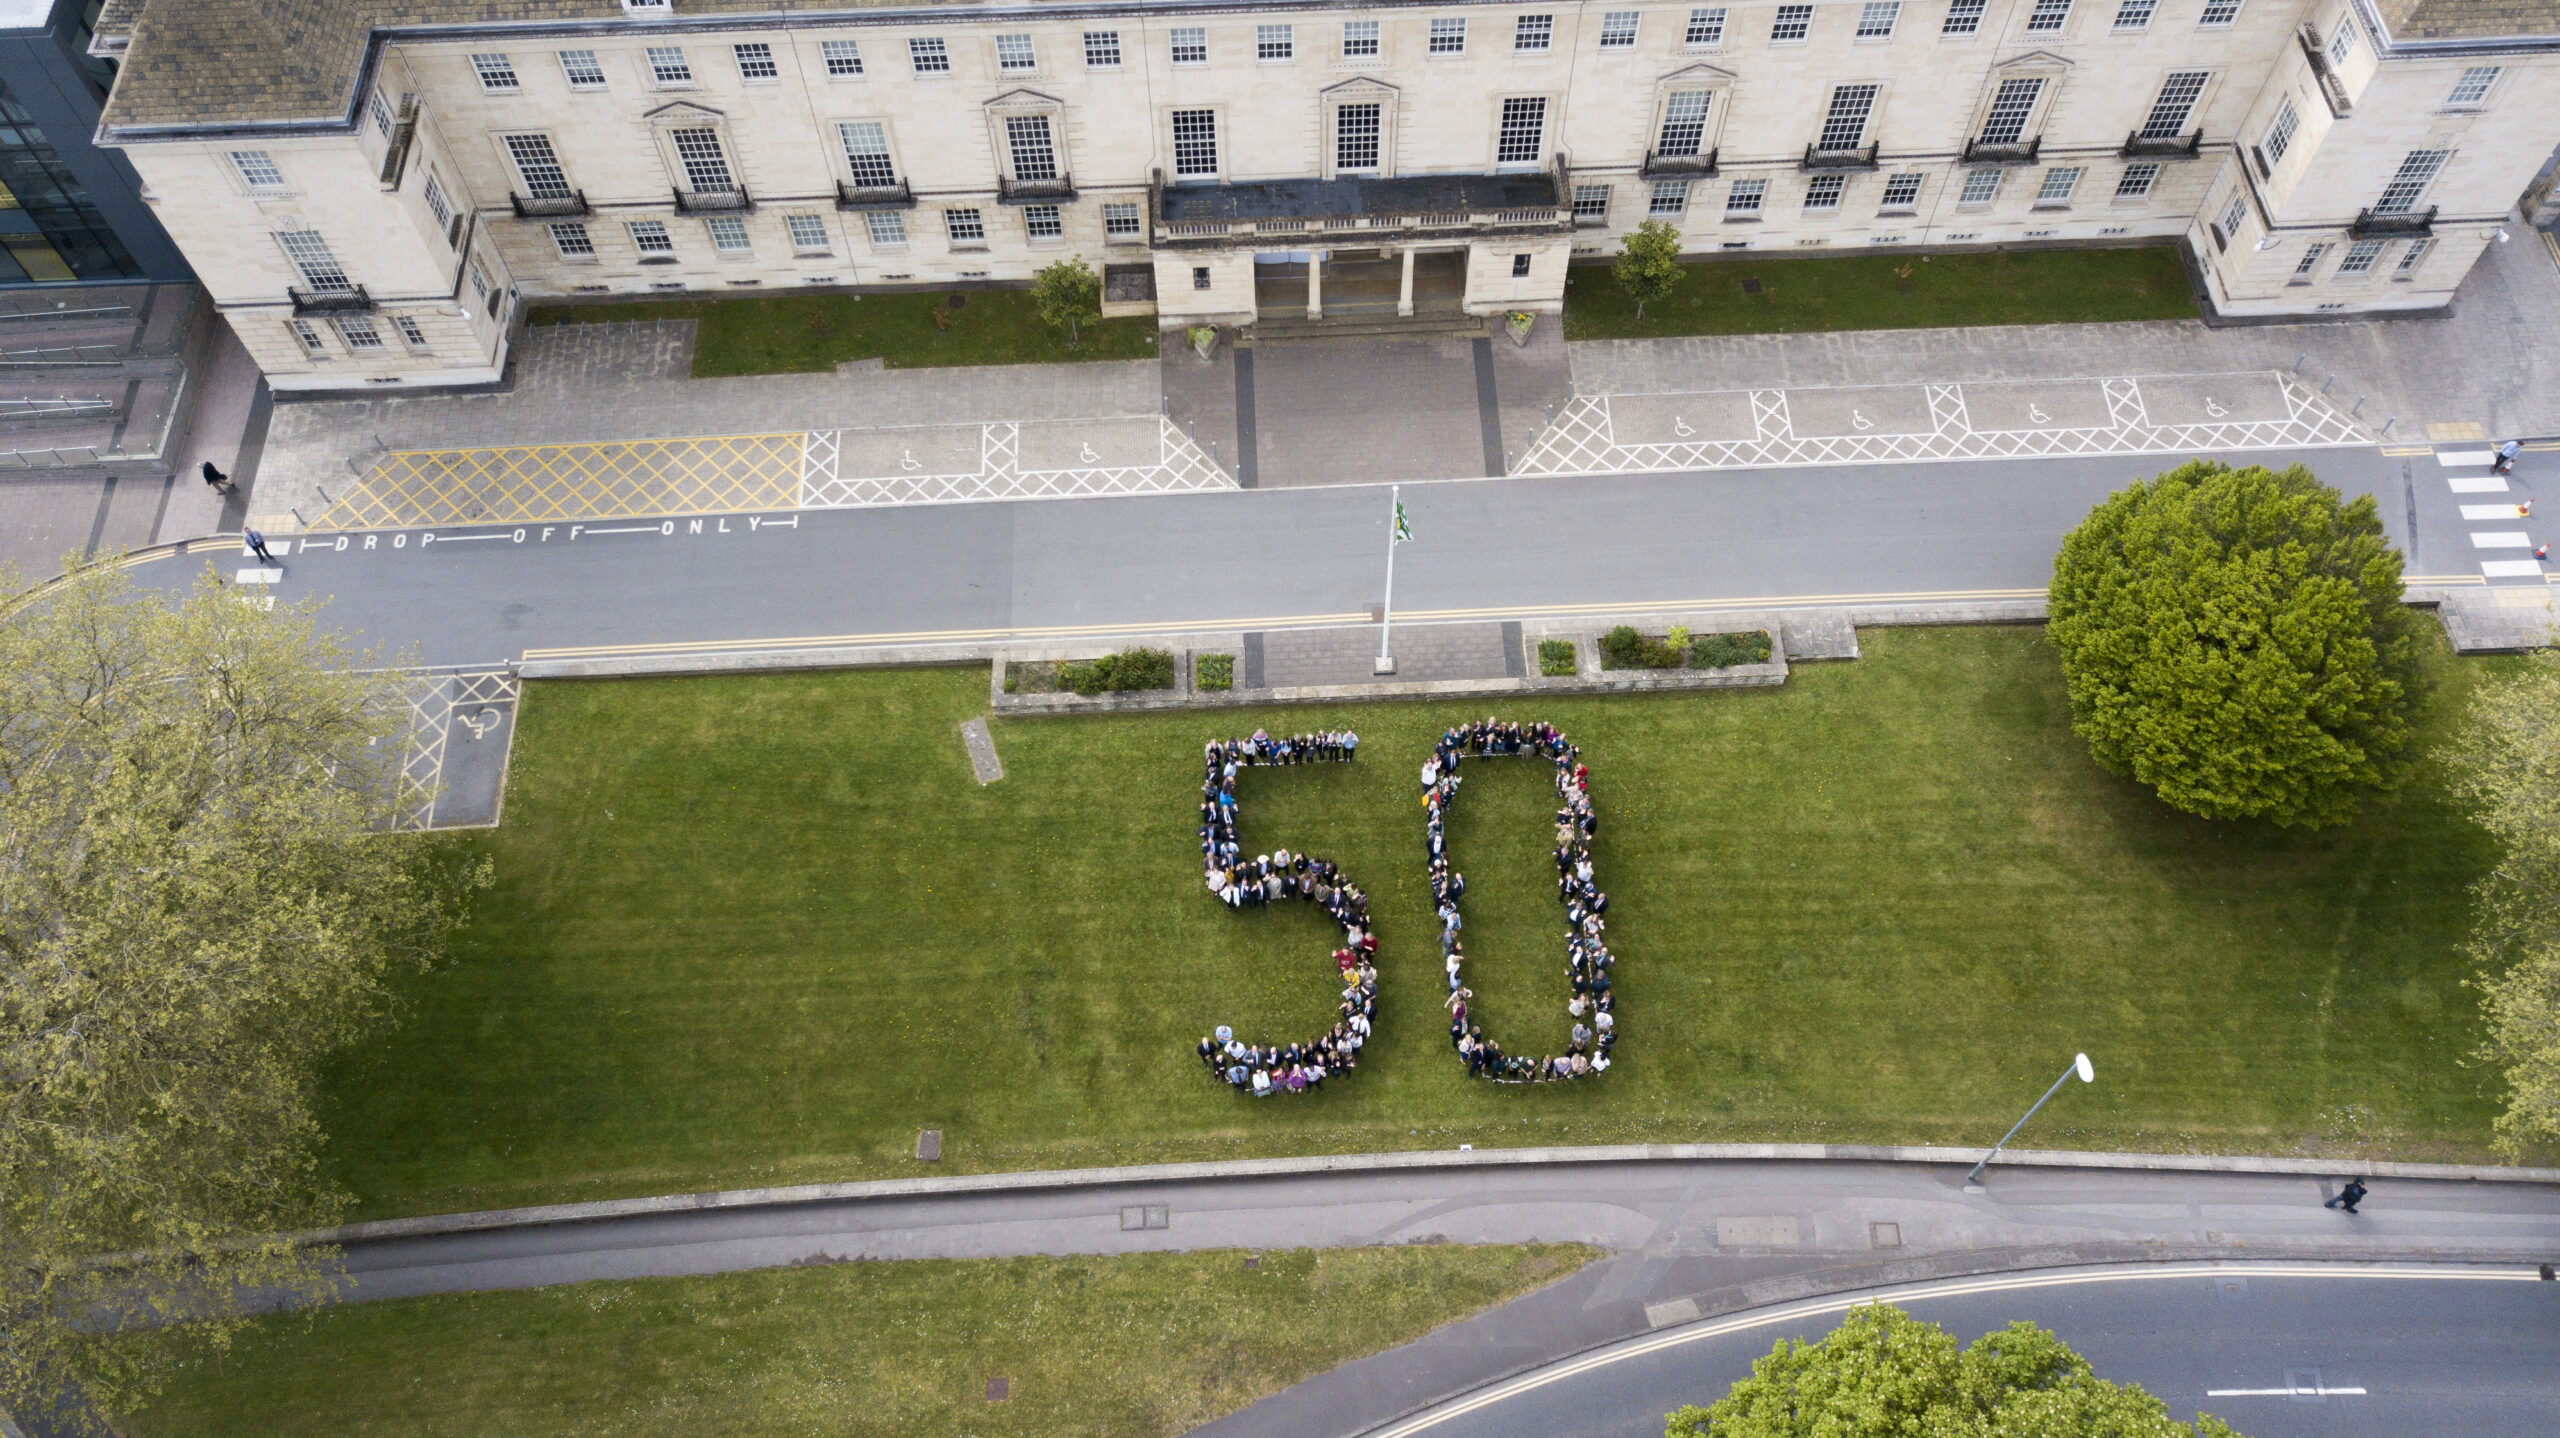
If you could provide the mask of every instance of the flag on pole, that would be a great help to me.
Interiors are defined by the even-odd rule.
[[[1412,541],[1413,537],[1406,514],[1399,499],[1394,505],[1394,527],[1393,542],[1398,544]]]

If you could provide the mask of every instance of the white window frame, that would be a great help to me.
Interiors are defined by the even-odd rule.
[[[1342,101],[1332,106],[1334,162],[1333,169],[1336,174],[1382,174],[1385,152],[1385,104],[1378,97]],[[1365,112],[1365,124],[1356,129],[1344,122],[1356,112]],[[1353,146],[1364,139],[1367,155],[1365,162],[1359,160]]]
[[[1579,182],[1574,185],[1569,214],[1578,222],[1587,220],[1605,225],[1612,197],[1613,186],[1606,183]]]
[[[508,54],[496,52],[480,52],[469,55],[473,70],[482,90],[487,93],[518,93],[521,89],[521,80]]]
[[[1174,174],[1177,179],[1213,178],[1221,174],[1223,155],[1220,133],[1219,112],[1213,107],[1192,107],[1169,111],[1170,151],[1174,160]]]
[[[1170,28],[1168,35],[1168,58],[1171,65],[1177,67],[1190,67],[1205,66],[1210,62],[1206,26],[1179,26]]]
[[[1381,23],[1374,20],[1343,22],[1341,28],[1341,57],[1346,60],[1380,58],[1382,51]]]
[[[414,353],[425,354],[431,351],[430,341],[422,328],[412,316],[403,314],[391,316],[394,327],[399,333],[405,346]]]
[[[697,83],[688,59],[681,46],[647,46],[646,57],[654,88],[691,88]]]
[[[262,149],[241,149],[228,152],[235,172],[245,188],[254,193],[278,193],[291,189],[286,176],[269,151]]]
[[[565,82],[573,92],[594,92],[609,89],[609,83],[598,53],[591,49],[567,49],[556,52],[556,58],[561,68]]]
[[[1814,174],[1808,177],[1806,195],[1802,210],[1808,213],[1835,213],[1841,208],[1845,195],[1846,175],[1835,171]]]
[[[1648,195],[1647,219],[1676,219],[1685,215],[1688,210],[1692,184],[1685,180],[1658,180],[1651,183]]]
[[[2299,117],[2289,97],[2280,100],[2277,112],[2262,135],[2259,148],[2270,170],[2281,163],[2299,126]]]
[[[2327,53],[2332,66],[2343,66],[2355,50],[2358,33],[2351,14],[2343,14],[2327,45]]]
[[[664,221],[652,219],[626,221],[626,229],[638,253],[644,260],[652,256],[674,257],[675,251],[672,234]]]
[[[330,294],[352,293],[358,288],[321,233],[308,229],[276,231],[277,239],[304,285],[315,293]]]
[[[1001,75],[1022,76],[1036,73],[1038,69],[1037,46],[1031,33],[998,33],[993,40],[997,72]]]
[[[808,213],[790,213],[785,215],[786,233],[797,256],[827,255],[832,253],[832,240],[824,218],[820,215]]]
[[[506,156],[518,182],[523,185],[526,198],[532,200],[566,200],[576,196],[577,188],[569,178],[556,146],[546,131],[507,131],[496,135],[501,152]],[[538,180],[536,167],[547,166],[547,173]],[[538,151],[538,155],[529,157],[528,151]]]
[[[1762,178],[1748,178],[1734,180],[1728,190],[1723,218],[1728,222],[1744,220],[1758,220],[1764,212],[1767,197],[1768,181]]]
[[[2426,236],[2409,240],[2391,272],[2391,279],[2396,282],[2410,281],[2434,247],[2434,237]]]
[[[2247,197],[2244,188],[2235,188],[2222,212],[2220,223],[2226,243],[2235,241],[2248,217]]]
[[[2027,34],[2052,34],[2061,32],[2068,24],[2075,0],[2032,0],[2032,5],[2024,29]]]
[[[856,189],[892,189],[900,183],[901,172],[886,121],[862,119],[836,122],[838,152],[844,160],[846,176]]]
[[[2235,23],[2243,7],[2244,0],[2206,0],[2199,21],[2199,28],[2228,28]]]
[[[387,351],[388,345],[371,316],[363,314],[348,314],[333,317],[333,327],[337,330],[341,343],[351,355]]]
[[[1547,152],[1549,106],[1547,96],[1502,96],[1498,107],[1494,157],[1496,168],[1529,168],[1542,166]],[[1521,142],[1524,136],[1529,142],[1524,155]]]
[[[1926,179],[1925,172],[1907,171],[1887,175],[1879,207],[1879,214],[1894,214],[1916,212],[1917,204]]]
[[[2078,186],[2087,171],[2085,166],[2050,166],[2043,169],[2033,207],[2040,209],[2065,209],[2069,207]]]
[[[1555,18],[1553,12],[1529,12],[1515,15],[1514,54],[1541,54],[1551,52],[1554,44]]]
[[[1085,67],[1089,70],[1117,70],[1123,67],[1123,54],[1120,33],[1117,29],[1087,30],[1081,32],[1081,45]]]
[[[299,318],[288,318],[286,322],[287,328],[299,344],[306,359],[325,362],[332,357],[318,327],[307,320]]]
[[[665,132],[670,150],[687,191],[698,194],[725,194],[741,189],[736,170],[718,126],[704,124],[668,128]],[[705,183],[715,178],[719,183]]]
[[[1295,59],[1294,25],[1289,23],[1257,24],[1256,31],[1256,63],[1271,64],[1293,63]]]
[[[1823,153],[1847,153],[1862,149],[1882,90],[1880,82],[1861,82],[1834,86],[1826,108],[1825,118],[1816,143],[1817,151]]]
[[[1987,146],[2009,146],[2023,143],[2051,86],[2050,77],[2031,75],[2002,77],[1987,101],[1976,134],[1977,143]],[[2023,104],[2010,98],[2022,93]]]
[[[2332,245],[2326,242],[2312,242],[2306,246],[2288,280],[2288,285],[2303,285],[2312,283],[2323,258]]]
[[[1102,207],[1105,238],[1107,242],[1138,242],[1144,239],[1144,219],[1142,206],[1134,202],[1106,202]]]
[[[1641,11],[1605,11],[1598,39],[1598,48],[1603,50],[1632,48],[1637,45],[1641,27]]]
[[[752,239],[743,216],[733,215],[713,215],[705,218],[705,230],[716,255],[725,258],[749,258],[753,252]]]
[[[863,78],[867,73],[858,41],[853,39],[829,39],[821,42],[821,57],[828,78],[832,80]]]
[[[974,206],[959,206],[942,209],[948,248],[955,252],[976,251],[987,249],[987,235],[982,208]]]
[[[2139,138],[2147,140],[2175,139],[2186,131],[2211,81],[2213,72],[2206,70],[2180,70],[2171,72],[2165,77],[2142,126],[2137,133]]]
[[[422,188],[422,199],[433,216],[440,230],[447,228],[452,222],[452,207],[436,175],[430,171]]]
[[[906,37],[912,73],[918,77],[948,76],[953,73],[947,37],[938,35]]]
[[[1980,167],[1964,171],[1964,179],[1956,202],[1959,209],[1985,208],[1996,204],[2004,171],[1997,167]]]
[[[1772,21],[1769,43],[1774,46],[1807,43],[1816,6],[1806,3],[1790,3],[1778,5]]]
[[[875,251],[888,250],[902,250],[910,243],[903,212],[895,210],[864,211],[866,241]]]
[[[1654,154],[1670,158],[1689,158],[1706,154],[1713,124],[1715,91],[1711,89],[1685,88],[1667,92],[1663,95],[1655,129]]]
[[[1691,52],[1716,50],[1721,47],[1725,34],[1728,16],[1727,6],[1693,8],[1689,11],[1683,35],[1683,49]]]
[[[2396,215],[2412,213],[2450,159],[2451,150],[2422,150],[2409,151],[2392,178],[2386,184],[2372,209],[2376,215]],[[2395,198],[2395,191],[2403,192]]]
[[[2127,164],[2121,173],[2112,195],[2112,203],[2129,203],[2148,200],[2164,167],[2158,161],[2140,161]]]
[[[2333,280],[2369,277],[2375,270],[2388,243],[2383,239],[2364,238],[2351,240],[2332,275]]]
[[[2121,0],[2110,29],[2114,33],[2133,33],[2147,30],[2156,12],[2158,0]]]
[[[1430,20],[1425,53],[1430,56],[1461,55],[1465,53],[1468,23],[1466,17],[1441,17]]]
[[[1063,243],[1066,238],[1062,208],[1055,204],[1023,205],[1022,210],[1027,242],[1034,244]]]
[[[592,234],[583,221],[559,221],[546,224],[546,230],[560,259],[569,263],[595,263],[597,256]]]
[[[1054,183],[1067,172],[1065,157],[1059,146],[1059,136],[1048,112],[1007,114],[1002,116],[1005,147],[1003,156],[1009,175],[1018,183]]]
[[[1950,7],[1940,29],[1941,37],[1978,35],[1980,31],[1987,7],[1987,0],[1951,0]]]
[[[2506,67],[2493,65],[2467,67],[2449,93],[2442,108],[2455,112],[2472,112],[2485,108],[2486,98],[2496,86]]]
[[[778,61],[768,41],[742,41],[731,44],[732,55],[742,83],[751,84],[777,83],[780,77]]]
[[[1898,22],[1901,0],[1865,0],[1853,36],[1854,40],[1879,41],[1891,39]]]

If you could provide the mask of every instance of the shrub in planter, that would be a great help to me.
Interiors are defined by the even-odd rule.
[[[1621,625],[1606,633],[1600,641],[1604,669],[1648,668],[1655,669],[1680,667],[1686,657],[1682,652],[1662,640],[1641,634],[1630,626]]]
[[[1573,641],[1558,639],[1541,640],[1538,649],[1538,664],[1540,675],[1547,677],[1570,677],[1578,672],[1578,664]]]
[[[1060,686],[1079,695],[1090,696],[1108,692],[1174,688],[1175,681],[1175,661],[1171,651],[1140,648],[1104,656],[1098,659],[1060,664],[1057,676]]]
[[[1718,633],[1698,637],[1689,648],[1688,665],[1697,668],[1720,668],[1768,662],[1773,652],[1771,636],[1763,630],[1738,633]]]
[[[1195,662],[1195,686],[1202,691],[1225,691],[1233,688],[1233,671],[1235,656],[1223,653],[1198,655]]]

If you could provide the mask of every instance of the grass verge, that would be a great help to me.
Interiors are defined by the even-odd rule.
[[[508,1438],[688,1438],[692,1435],[1104,1435],[1108,1438],[1169,1438],[1349,1360],[1382,1350],[1561,1278],[1599,1256],[1588,1246],[1429,1246],[1265,1253],[1250,1271],[1236,1252],[853,1264],[380,1302],[262,1321],[227,1354],[196,1366],[160,1401],[122,1426],[132,1438]],[[1007,1378],[1010,1397],[988,1401],[988,1379]]]
[[[1518,1088],[1469,1083],[1448,1050],[1413,774],[1433,734],[1482,702],[995,720],[1007,778],[979,787],[954,728],[986,705],[983,668],[530,685],[502,830],[448,841],[486,850],[497,876],[445,968],[405,982],[401,1023],[341,1066],[323,1100],[330,1159],[364,1217],[914,1173],[917,1129],[945,1130],[944,1172],[1411,1148],[1683,1140],[1988,1143],[2079,1049],[2094,1055],[2101,1081],[2058,1097],[2019,1140],[2034,1146],[2481,1159],[2500,1098],[2496,1075],[2461,1065],[2480,1034],[2458,947],[2491,848],[2449,797],[2435,761],[2351,826],[2315,833],[2189,819],[2096,769],[2071,734],[2058,666],[2037,629],[1869,630],[1861,662],[1799,666],[1783,689],[1525,700],[1508,712],[1559,723],[1586,748],[1602,820],[1595,853],[1618,962],[1619,1063],[1603,1082]],[[1248,772],[1240,789],[1246,842],[1328,853],[1370,892],[1383,955],[1380,1022],[1358,1072],[1314,1095],[1255,1102],[1209,1080],[1191,1047],[1214,1023],[1285,1038],[1320,1032],[1338,996],[1325,922],[1307,906],[1235,915],[1201,892],[1194,835],[1200,743],[1254,729],[1357,728],[1359,763]],[[1566,1017],[1544,777],[1528,764],[1474,765],[1451,827],[1479,1016],[1509,1050],[1561,1045]],[[2417,737],[2429,753],[2487,662],[2437,650]]]
[[[1564,320],[1568,340],[2189,318],[2198,314],[2189,281],[2176,249],[2162,246],[1916,255],[1890,252],[1810,258],[1728,259],[1685,264],[1683,282],[1670,298],[1649,303],[1640,321],[1606,264],[1576,265],[1569,272]]]
[[[1157,352],[1154,320],[1145,316],[1091,322],[1081,326],[1081,345],[1070,347],[1065,332],[1042,323],[1027,288],[946,293],[811,294],[541,307],[529,317],[533,325],[692,319],[699,323],[691,374],[696,378],[824,371],[846,361],[881,358],[891,369],[1154,358]],[[948,325],[936,324],[938,310]]]

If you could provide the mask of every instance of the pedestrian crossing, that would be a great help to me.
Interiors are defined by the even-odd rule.
[[[2509,477],[2491,471],[2497,456],[2495,449],[2438,450],[2435,456],[2450,492],[2457,495],[2505,494],[2513,497],[2500,501],[2465,502],[2458,505],[2463,521],[2472,525],[2514,524],[2531,520],[2534,498],[2514,490]],[[2476,560],[2482,580],[2544,580],[2548,544],[2537,540],[2530,528],[2482,528],[2469,530],[2470,548],[2486,556]],[[2518,557],[2513,551],[2530,551],[2530,557]]]

